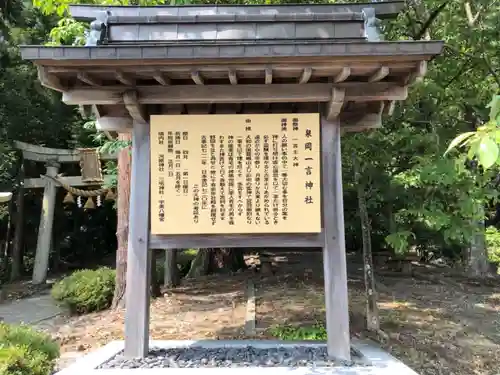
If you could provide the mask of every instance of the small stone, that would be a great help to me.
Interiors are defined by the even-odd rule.
[[[329,367],[330,365],[327,361],[323,361],[319,360],[318,361],[314,361],[313,365],[316,367]]]

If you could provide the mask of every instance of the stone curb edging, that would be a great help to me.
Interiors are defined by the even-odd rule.
[[[77,360],[73,364],[59,372],[55,375],[163,375],[167,372],[171,375],[221,375],[237,373],[241,375],[254,375],[256,371],[264,375],[419,375],[398,360],[375,345],[369,342],[353,339],[352,346],[359,351],[371,366],[331,367],[318,367],[314,368],[302,367],[258,367],[236,368],[183,368],[131,369],[95,369],[100,365],[104,363],[122,351],[124,347],[124,341],[114,341]],[[150,347],[161,348],[200,346],[208,348],[253,346],[257,348],[305,346],[325,346],[325,343],[308,341],[304,342],[298,341],[249,340],[150,340]]]

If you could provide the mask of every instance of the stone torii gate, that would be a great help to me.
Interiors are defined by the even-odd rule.
[[[350,359],[350,344],[340,145],[341,132],[379,128],[382,124],[382,116],[392,114],[395,102],[407,99],[408,85],[425,75],[428,61],[443,50],[441,41],[382,41],[375,17],[394,18],[404,5],[403,1],[360,4],[241,6],[160,6],[155,7],[115,6],[71,6],[70,11],[74,19],[92,21],[86,47],[58,47],[26,46],[21,48],[23,58],[33,61],[37,66],[41,83],[61,93],[65,104],[90,106],[98,118],[98,127],[103,131],[132,132],[132,167],[129,239],[126,300],[134,302],[127,305],[125,328],[125,355],[133,357],[146,356],[149,344],[149,280],[151,272],[151,249],[165,249],[211,247],[323,247],[328,355],[341,359]],[[150,219],[151,139],[158,143],[159,134],[150,134],[151,116],[169,114],[189,117],[193,114],[227,114],[276,113],[286,117],[294,113],[321,114],[321,231],[312,233],[152,234],[148,223]]]
[[[34,268],[33,272],[32,281],[35,284],[40,284],[46,281],[49,262],[50,251],[52,244],[52,230],[54,218],[54,212],[56,197],[56,189],[62,184],[73,187],[89,187],[98,185],[108,182],[108,178],[100,178],[100,166],[94,161],[89,158],[85,160],[85,150],[72,150],[49,148],[18,141],[15,141],[15,147],[21,151],[24,159],[36,162],[44,163],[46,168],[46,174],[36,178],[25,178],[23,184],[23,189],[44,189],[42,207],[38,235]],[[82,168],[83,175],[79,176],[58,176],[61,164],[74,163],[86,164],[91,168]],[[115,160],[117,155],[102,154],[97,161],[101,160]],[[91,152],[87,154],[93,156],[96,152]],[[85,175],[85,171],[89,171],[91,175]],[[89,162],[94,164],[89,165]]]

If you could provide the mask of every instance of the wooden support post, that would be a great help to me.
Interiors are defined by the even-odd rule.
[[[148,123],[134,121],[132,135],[132,163],[128,245],[126,295],[125,332],[125,345],[124,354],[128,357],[145,357],[149,350],[149,327],[151,267],[152,253],[149,248],[150,176],[150,128]]]
[[[46,178],[42,204],[42,209],[39,227],[37,244],[33,274],[32,279],[33,284],[40,284],[46,281],[49,262],[49,258],[52,239],[52,231],[57,187],[54,181]],[[48,162],[46,166],[46,173],[48,176],[55,177],[57,176],[60,165],[54,162]]]
[[[338,120],[330,122],[323,118],[321,122],[322,152],[322,175],[323,197],[322,207],[325,242],[323,249],[327,339],[327,349],[329,357],[345,360],[350,360],[350,347],[347,274],[345,241],[344,224],[340,137],[340,124]]]

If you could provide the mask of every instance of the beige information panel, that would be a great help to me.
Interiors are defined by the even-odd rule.
[[[317,233],[321,231],[320,157],[320,127],[319,113],[304,114],[158,115],[151,117],[151,230],[154,234]]]

